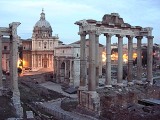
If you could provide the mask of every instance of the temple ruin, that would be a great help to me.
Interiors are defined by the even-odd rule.
[[[122,80],[123,70],[123,57],[122,59],[123,54],[122,50],[123,42],[123,38],[126,37],[128,38],[128,85],[133,85],[132,72],[133,72],[132,67],[133,69],[133,57],[132,59],[133,51],[133,38],[137,38],[137,82],[141,83],[142,72],[142,68],[141,47],[141,42],[143,37],[146,37],[148,42],[147,53],[147,80],[151,86],[153,84],[152,73],[152,61],[153,39],[152,32],[153,28],[149,27],[141,28],[143,27],[137,26],[132,26],[129,24],[124,22],[122,17],[120,17],[118,13],[110,13],[112,14],[107,14],[103,16],[102,21],[98,21],[90,19],[86,20],[81,20],[74,23],[79,26],[79,30],[78,34],[80,35],[81,42],[80,46],[81,46],[80,50],[81,54],[80,59],[80,85],[78,93],[79,101],[79,107],[93,112],[93,111],[99,114],[100,101],[98,93],[96,92],[97,84],[98,79],[99,79],[97,57],[99,40],[99,37],[102,33],[106,38],[106,68],[105,87],[112,87],[111,80],[111,38],[115,35],[118,39],[118,67],[117,82],[117,86],[123,86]],[[89,60],[88,58],[89,64],[89,70],[88,79],[87,77],[86,66],[87,58],[86,60],[85,47],[85,42],[87,33],[89,36]],[[88,85],[86,84],[86,80],[88,80]]]

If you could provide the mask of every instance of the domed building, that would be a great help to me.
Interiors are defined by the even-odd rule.
[[[45,18],[45,14],[43,10],[42,9],[42,13],[40,15],[40,20],[36,22],[35,26],[34,27],[32,37],[32,70],[35,71],[39,70],[43,68],[48,68],[53,69],[53,59],[54,51],[55,47],[57,47],[59,43],[59,39],[58,36],[52,36],[52,28],[50,24]]]

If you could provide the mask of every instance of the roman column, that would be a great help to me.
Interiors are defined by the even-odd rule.
[[[118,72],[117,81],[117,85],[122,86],[123,85],[122,81],[123,73],[123,36],[119,35],[117,35],[118,39]]]
[[[70,85],[71,85],[75,86],[74,85],[73,77],[72,74],[73,76],[72,71],[73,73],[72,68],[72,58],[70,61]]]
[[[23,108],[21,106],[20,98],[20,94],[18,86],[18,74],[17,70],[18,54],[18,48],[19,38],[17,34],[17,27],[21,24],[18,22],[14,22],[9,25],[9,26],[12,32],[11,33],[10,42],[11,42],[10,46],[11,44],[10,55],[10,66],[11,64],[10,68],[11,66],[10,70],[12,85],[13,96],[12,99],[14,106],[16,110],[16,113],[20,118],[23,117]]]
[[[57,66],[56,71],[56,82],[59,83],[60,81],[60,63],[58,62],[60,62],[58,58],[56,60],[56,68]]]
[[[64,73],[65,71],[64,77],[64,81],[67,77],[67,60],[64,61],[65,65],[65,70]]]
[[[128,83],[131,84],[132,82],[133,76],[132,78],[133,71],[132,73],[133,69],[133,36],[127,36],[128,40]]]
[[[138,36],[136,37],[137,39],[137,80],[140,81],[141,81],[142,75],[142,56],[141,43],[143,37],[142,36]]]
[[[151,36],[147,36],[148,41],[147,52],[147,81],[149,81],[152,86],[153,83],[153,78],[152,71],[153,57],[153,38],[155,37]]]
[[[1,55],[0,60],[0,93],[3,88],[2,79],[2,38],[3,36],[1,34],[0,32],[0,57]]]
[[[80,33],[80,40],[81,38],[80,43],[80,86],[83,87],[81,86],[86,86],[86,78],[87,74],[86,76],[87,72],[87,69],[86,64],[87,66],[86,62],[87,63],[86,59],[86,55],[85,51],[86,41],[85,43],[86,39],[86,34],[87,33],[84,32]]]
[[[95,50],[96,48],[95,53],[95,57],[96,71],[96,86],[99,86],[99,36],[97,33],[95,36]]]
[[[111,82],[111,40],[112,34],[104,34],[106,37],[106,76],[105,80],[106,78],[105,82],[105,86],[108,87],[112,87]]]
[[[88,82],[88,90],[91,91],[95,91],[96,89],[96,68],[95,53],[96,53],[95,50],[96,52],[95,46],[95,42],[96,44],[95,39],[95,31],[89,31],[89,67]]]
[[[11,52],[10,56],[11,54],[10,61],[11,67],[10,71],[11,69],[10,73],[12,73],[12,79],[11,77],[13,84],[12,89],[14,93],[18,94],[19,96],[20,92],[19,94],[18,83],[18,75],[17,68],[18,54],[18,44],[19,42],[18,37],[16,32],[17,28],[20,24],[21,23],[14,23],[10,24],[10,26],[12,30],[11,40],[11,44],[9,45],[11,45],[10,54]]]

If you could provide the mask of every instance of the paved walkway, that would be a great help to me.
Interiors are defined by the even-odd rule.
[[[62,94],[65,96],[73,98],[78,98],[77,94],[69,94],[67,93],[62,90],[61,85],[51,82],[47,82],[40,84],[40,85],[50,90],[52,90]]]

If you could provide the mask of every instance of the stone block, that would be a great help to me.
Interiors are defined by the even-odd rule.
[[[34,120],[34,116],[32,111],[26,111],[27,119],[28,120]]]

